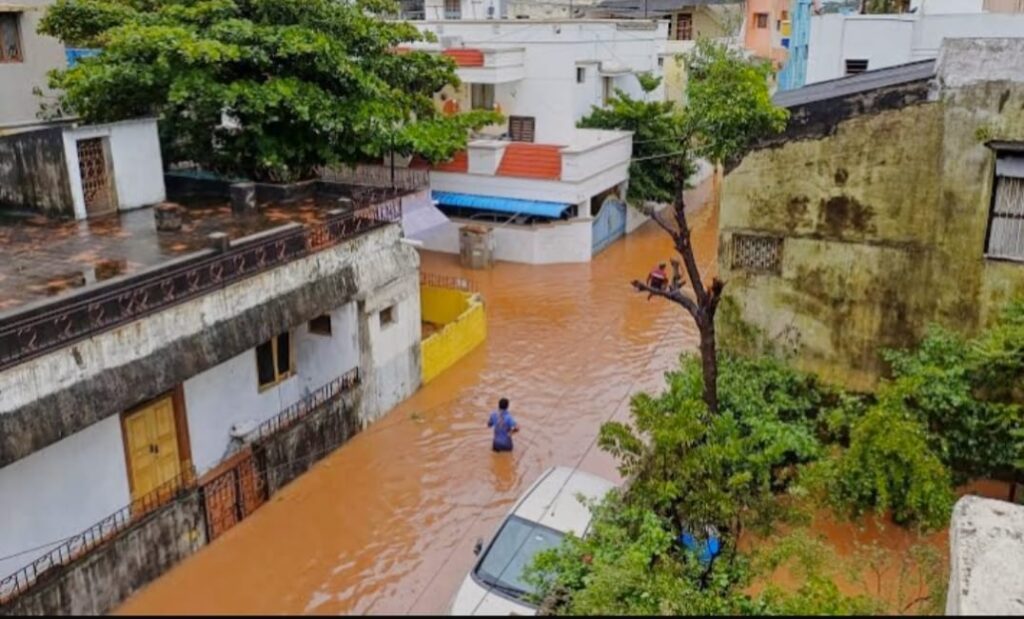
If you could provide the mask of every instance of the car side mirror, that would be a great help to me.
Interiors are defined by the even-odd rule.
[[[483,542],[482,538],[478,538],[475,543],[473,550],[474,555],[479,555],[482,550]]]

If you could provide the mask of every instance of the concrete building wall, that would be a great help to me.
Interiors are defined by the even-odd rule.
[[[601,103],[601,81],[595,70],[590,78],[597,85],[579,89],[576,80],[576,68],[581,62],[613,61],[633,71],[660,74],[657,58],[661,43],[667,36],[667,21],[652,27],[645,23],[608,20],[578,20],[556,21],[527,20],[481,21],[463,20],[459,21],[416,23],[417,27],[443,37],[460,37],[464,47],[507,48],[524,48],[524,79],[506,84],[501,98],[496,87],[496,99],[501,105],[503,114],[532,116],[536,118],[536,142],[567,145],[572,142],[576,121],[588,112],[591,105]],[[639,85],[634,75],[614,76],[614,86],[636,95],[640,94]],[[663,94],[660,90],[651,97],[661,98]],[[463,101],[463,109],[467,109],[468,101]]]
[[[480,294],[433,286],[421,286],[421,304],[423,320],[437,326],[438,330],[423,340],[421,345],[423,382],[427,383],[453,365],[486,340],[486,315]]]
[[[192,490],[133,523],[131,527],[70,564],[0,609],[0,615],[20,616],[87,615],[103,615],[115,609],[121,602],[207,543],[202,495],[198,491]]]
[[[420,349],[421,331],[418,268],[393,270],[396,276],[389,285],[370,290],[361,304],[361,329],[363,340],[361,367],[372,368],[367,381],[368,385],[360,415],[364,425],[373,421],[417,390],[421,383],[421,353]],[[410,248],[406,248],[416,260],[409,266],[418,267],[418,254]],[[385,318],[390,313],[391,323]]]
[[[6,465],[101,420],[165,392],[192,377],[249,350],[284,330],[364,296],[394,281],[412,281],[406,289],[412,308],[405,314],[418,320],[418,254],[399,242],[401,231],[397,226],[389,226],[223,288],[11,368],[0,373],[0,465]],[[416,365],[419,355],[417,334],[407,348]],[[419,384],[404,384],[409,393]]]
[[[498,225],[493,227],[494,248],[494,259],[499,260],[531,264],[546,264],[590,262],[592,255],[592,220],[587,217],[569,221],[525,226],[517,225]],[[472,223],[468,220],[454,219],[449,223],[436,229],[422,240],[426,249],[448,253],[459,253],[459,227]]]
[[[924,14],[880,15],[850,15],[832,14],[811,17],[811,32],[807,62],[807,84],[839,78],[845,75],[845,61],[849,59],[869,60],[868,69],[873,70],[936,57],[944,39],[965,38],[1020,37],[1024,32],[1024,14],[972,13],[944,10],[941,14],[937,7]]]
[[[79,164],[77,142],[85,139],[102,137],[108,140],[117,199],[119,209],[123,210],[160,203],[166,199],[162,160],[156,119],[138,119],[100,125],[90,125],[64,130],[65,156],[76,218],[82,219],[86,217],[86,210]]]
[[[0,509],[0,558],[75,535],[129,503],[130,495],[119,417],[113,416],[72,435],[19,461],[0,469],[0,494],[2,505]],[[50,548],[0,561],[0,579],[27,564]]]
[[[722,200],[720,262],[723,277],[728,283],[719,332],[726,347],[745,349],[755,341],[796,351],[796,365],[853,388],[871,388],[884,369],[880,354],[885,347],[905,347],[917,342],[931,321],[969,333],[984,325],[1011,297],[1024,295],[1024,265],[985,259],[985,237],[993,183],[994,155],[981,137],[1024,142],[1024,74],[1012,57],[1024,58],[1024,41],[949,41],[938,71],[946,87],[933,101],[880,111],[871,110],[827,126],[818,135],[803,135],[751,153],[726,178]],[[782,239],[779,272],[755,273],[734,264],[736,236],[744,234]]]
[[[782,33],[781,24],[783,12],[788,13],[790,9],[788,0],[747,0],[746,5],[746,15],[743,30],[744,47],[758,57],[772,61],[776,68],[781,67],[786,57],[786,51],[781,44]],[[767,23],[765,27],[758,27],[757,14],[767,14]]]
[[[866,16],[849,16],[838,14],[811,16],[811,22],[806,74],[806,84],[839,78],[846,74],[845,61],[849,59],[868,60],[868,70],[879,69],[913,61],[912,44],[915,20],[909,16],[888,15]]]
[[[29,131],[11,135],[0,135],[0,208],[39,211],[49,216],[69,218],[74,216],[68,170],[65,159],[61,127],[52,127],[35,131]],[[4,65],[0,62],[0,72]]]
[[[964,496],[955,504],[949,532],[950,540],[950,570],[946,609],[946,616],[1018,616],[1024,614],[1024,506],[973,496]]]
[[[332,332],[330,336],[310,333],[308,321],[295,326],[289,331],[294,339],[295,374],[276,385],[261,391],[258,384],[255,348],[184,381],[184,394],[194,463],[199,474],[221,461],[231,440],[231,428],[236,424],[253,428],[332,380],[357,367],[359,359],[359,337],[355,303],[351,302],[330,312]]]
[[[0,134],[4,125],[36,121],[41,101],[32,91],[37,87],[52,96],[47,86],[46,74],[49,70],[66,67],[64,46],[56,39],[36,33],[39,24],[51,0],[18,0],[17,2],[0,5],[0,11],[7,11],[9,7],[20,14],[19,27],[22,44],[22,62],[0,62],[0,84],[2,88],[0,99]]]

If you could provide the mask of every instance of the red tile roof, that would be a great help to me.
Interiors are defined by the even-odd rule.
[[[506,147],[502,160],[498,166],[497,175],[504,176],[559,180],[561,176],[561,152],[562,146],[519,142],[512,142]]]
[[[458,152],[453,155],[452,159],[446,162],[433,165],[432,169],[436,171],[462,173],[468,173],[468,152],[464,150]],[[425,161],[418,157],[415,157],[413,162],[412,167],[428,167]]]
[[[484,59],[483,52],[478,49],[471,49],[461,48],[459,49],[447,49],[442,51],[442,54],[452,58],[459,67],[480,67],[484,66]]]

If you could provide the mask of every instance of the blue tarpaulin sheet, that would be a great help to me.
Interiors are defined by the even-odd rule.
[[[79,58],[85,58],[95,56],[99,54],[101,50],[99,49],[77,48],[66,48],[66,56],[68,67],[74,67]]]
[[[443,206],[472,208],[512,214],[559,218],[572,205],[553,202],[526,200],[469,194],[434,191],[432,195],[433,199]]]

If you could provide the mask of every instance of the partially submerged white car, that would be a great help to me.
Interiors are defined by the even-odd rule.
[[[616,485],[605,479],[567,467],[556,467],[547,470],[526,492],[516,504],[485,548],[480,540],[473,551],[481,556],[454,596],[449,611],[450,615],[535,615],[538,608],[528,600],[532,590],[522,579],[524,569],[539,552],[557,546],[569,531],[581,537],[587,532],[591,519],[590,509],[578,497],[593,501],[601,498]]]

